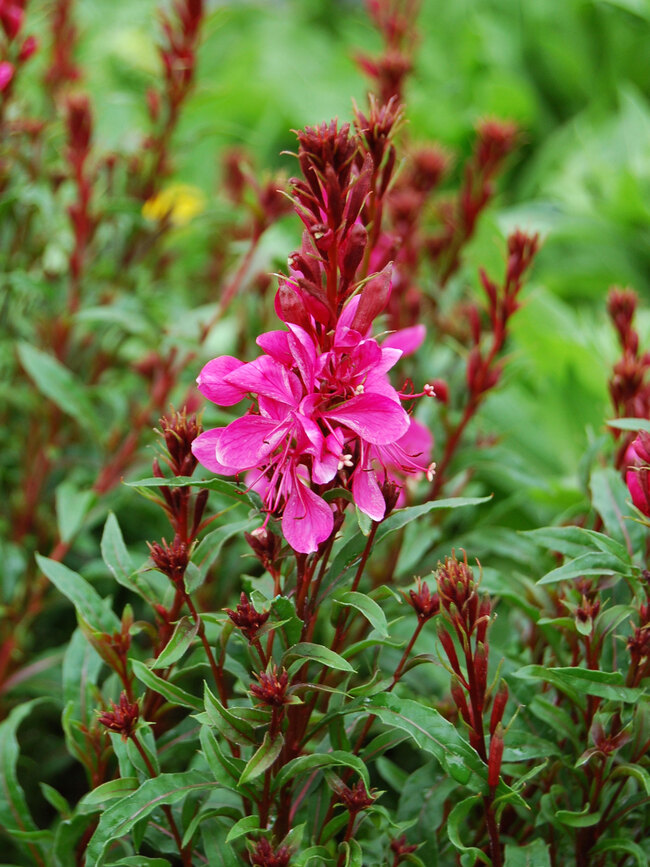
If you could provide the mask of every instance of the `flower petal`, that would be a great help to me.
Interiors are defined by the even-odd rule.
[[[408,430],[410,423],[409,417],[401,406],[383,394],[371,393],[373,394],[361,394],[352,398],[334,409],[329,410],[324,414],[328,419],[340,422],[355,432],[365,441],[376,444],[385,444],[396,441]]]
[[[328,538],[333,529],[333,515],[330,506],[310,489],[295,478],[291,493],[285,505],[282,521],[282,530],[290,546],[297,552],[308,554],[316,551],[320,543]]]
[[[220,432],[221,434],[216,443],[216,455],[217,461],[226,466],[235,467],[239,470],[249,469],[260,465],[267,456],[273,451],[286,435],[288,424],[257,415],[246,415],[234,421]]]
[[[269,356],[261,356],[254,361],[243,365],[229,375],[227,379],[228,383],[241,389],[246,393],[258,394],[277,400],[295,407],[302,396],[302,388],[297,377],[282,365]]]
[[[354,473],[352,481],[352,492],[354,501],[358,508],[374,521],[379,521],[384,518],[386,505],[385,500],[378,483],[375,471],[371,468],[364,468],[360,465]]]
[[[225,465],[216,459],[216,452],[217,444],[224,428],[208,430],[199,435],[192,443],[192,452],[202,466],[217,474],[226,475],[236,475],[237,469]]]
[[[426,334],[426,329],[424,325],[420,324],[399,330],[388,336],[382,343],[382,347],[400,349],[405,356],[414,353],[424,341]]]
[[[293,359],[288,341],[289,332],[285,331],[277,330],[261,334],[256,340],[257,345],[261,347],[267,354],[280,363],[289,368],[293,366]]]
[[[207,363],[201,371],[197,379],[198,388],[205,397],[218,405],[229,406],[236,404],[245,397],[246,391],[224,381],[226,376],[244,365],[240,360],[230,356],[220,356]]]

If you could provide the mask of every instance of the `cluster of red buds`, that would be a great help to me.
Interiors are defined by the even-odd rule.
[[[468,727],[470,743],[488,765],[488,783],[492,789],[498,784],[504,745],[502,720],[508,698],[507,685],[502,680],[493,698],[489,723],[490,743],[489,754],[486,748],[483,716],[488,709],[490,697],[487,684],[489,648],[487,634],[492,609],[489,597],[479,598],[479,585],[474,577],[465,555],[462,562],[453,555],[440,564],[436,573],[440,602],[445,615],[446,625],[439,626],[438,635],[452,671],[451,695],[461,716]],[[456,640],[463,657],[463,665],[459,659]],[[447,624],[453,628],[453,633],[448,629]]]
[[[519,298],[525,277],[539,248],[539,237],[516,230],[508,237],[508,256],[502,285],[498,285],[481,269],[480,278],[487,302],[485,310],[490,328],[485,329],[479,306],[475,304],[468,305],[465,310],[469,319],[472,347],[467,358],[466,377],[468,396],[462,417],[448,438],[442,458],[438,463],[437,474],[432,487],[432,496],[437,496],[445,480],[445,473],[465,429],[477,411],[487,392],[495,387],[501,378],[504,363],[498,359],[508,338],[508,327],[510,319],[520,306]]]
[[[422,0],[366,0],[366,6],[370,17],[381,36],[384,44],[382,53],[375,57],[363,54],[357,55],[356,59],[359,66],[373,81],[382,102],[387,103],[393,96],[400,102],[403,97],[404,84],[413,67],[413,52],[419,40],[415,25]]]
[[[56,0],[52,5],[50,16],[51,52],[49,66],[46,72],[45,81],[54,93],[58,92],[62,87],[79,79],[80,71],[74,60],[74,52],[77,41],[77,29],[74,22],[73,12],[74,8],[74,0]]]
[[[225,610],[233,624],[239,629],[249,642],[254,641],[258,636],[260,630],[269,618],[270,612],[268,611],[258,612],[250,602],[246,595],[243,591],[240,597],[240,601],[237,605],[235,610],[227,608]]]
[[[189,562],[190,554],[187,543],[182,540],[177,536],[170,545],[163,539],[161,544],[156,542],[148,544],[151,559],[155,567],[169,578],[173,584],[181,586]]]
[[[650,353],[640,353],[638,332],[634,329],[634,318],[638,299],[634,290],[614,287],[610,291],[608,297],[608,313],[617,331],[622,352],[620,360],[615,363],[609,383],[609,390],[614,408],[618,417],[647,418],[650,414],[650,382],[646,378],[650,363]]]
[[[438,593],[432,594],[428,585],[417,578],[416,581],[417,589],[409,591],[409,596],[407,600],[411,605],[415,611],[420,622],[426,622],[435,616],[440,611],[440,598]]]
[[[188,414],[185,408],[181,411],[174,411],[160,419],[160,432],[163,444],[162,460],[169,468],[175,477],[186,477],[191,476],[198,462],[192,451],[192,443],[203,430],[195,414]],[[161,486],[160,491],[164,499],[163,507],[175,532],[176,537],[188,546],[195,539],[200,528],[209,492],[203,488],[194,498],[193,511],[191,507],[193,496],[189,487],[175,487]],[[153,462],[153,475],[158,478],[164,478],[159,459],[155,458]]]
[[[603,725],[599,718],[594,719],[590,729],[590,737],[594,744],[594,747],[589,749],[582,755],[581,759],[584,760],[592,755],[600,755],[604,759],[610,757],[623,746],[630,741],[632,736],[630,732],[621,728],[621,720],[619,714],[614,714],[610,726],[610,734],[606,733]]]
[[[91,198],[94,180],[94,172],[87,167],[91,150],[92,128],[92,115],[88,97],[82,94],[70,96],[67,100],[65,121],[67,137],[66,159],[76,188],[77,200],[67,208],[74,234],[74,246],[69,260],[71,280],[69,303],[69,312],[76,312],[80,302],[80,282],[82,275],[88,246],[94,233],[97,223],[91,212]]]
[[[136,729],[139,716],[139,704],[130,700],[125,692],[121,692],[118,706],[111,701],[112,711],[106,711],[99,715],[98,721],[110,731],[120,734],[124,742],[133,736]]]
[[[268,733],[270,738],[274,738],[279,734],[286,706],[293,703],[292,697],[287,694],[289,683],[289,674],[283,667],[280,671],[275,664],[264,671],[257,673],[253,673],[258,682],[251,684],[249,692],[258,702],[260,706],[269,708],[272,712]]]
[[[288,867],[290,862],[291,852],[287,846],[281,845],[275,850],[267,838],[261,838],[255,845],[250,855],[250,864],[254,867]]]
[[[419,848],[417,844],[409,844],[405,835],[402,835],[398,838],[392,839],[390,845],[391,852],[393,852],[394,858],[392,863],[392,867],[396,867],[400,864]]]
[[[473,153],[465,166],[463,180],[457,198],[441,207],[443,229],[427,242],[429,253],[438,271],[440,285],[444,287],[450,278],[459,268],[461,250],[474,233],[478,219],[494,195],[494,181],[506,158],[516,145],[517,129],[514,123],[487,118],[478,124],[476,141]]]
[[[293,253],[289,260],[290,277],[281,277],[276,301],[277,313],[286,322],[295,323],[311,331],[310,314],[325,335],[334,328],[343,305],[355,291],[360,291],[360,302],[351,327],[364,334],[373,320],[386,306],[390,293],[390,269],[386,267],[365,283],[361,283],[369,270],[372,241],[368,236],[368,226],[372,223],[373,238],[377,236],[381,215],[379,202],[391,179],[395,160],[390,137],[400,117],[400,109],[394,102],[382,109],[373,101],[368,116],[357,113],[357,135],[353,134],[348,123],[339,128],[336,121],[298,132],[299,148],[298,157],[304,180],[290,180],[295,209],[306,227],[301,250]]]
[[[354,786],[350,787],[342,783],[336,787],[337,800],[349,811],[351,818],[372,806],[376,799],[375,795],[367,790],[363,780],[359,780]]]
[[[21,34],[24,21],[27,0],[0,0],[0,32],[4,37],[0,43],[0,118],[4,107],[10,96],[15,79],[22,66],[34,53],[38,47],[36,38],[32,35],[23,38]]]

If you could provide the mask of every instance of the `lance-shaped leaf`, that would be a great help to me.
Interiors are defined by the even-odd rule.
[[[207,780],[200,771],[192,770],[174,774],[161,774],[147,780],[134,792],[122,798],[107,808],[101,815],[98,826],[89,843],[86,854],[86,863],[102,867],[111,842],[128,835],[139,821],[149,816],[161,806],[175,804],[194,792],[215,787],[217,783]],[[163,825],[167,821],[161,814],[160,820]]]
[[[36,554],[36,559],[40,568],[50,581],[56,586],[58,590],[70,600],[81,617],[95,631],[112,633],[120,630],[120,623],[117,617],[95,590],[83,577],[57,561]]]
[[[247,783],[259,776],[271,767],[281,752],[285,740],[280,732],[273,738],[269,737],[269,732],[266,732],[262,744],[247,763],[243,771],[239,780],[240,785]]]
[[[197,698],[176,685],[160,677],[150,670],[145,664],[138,660],[132,660],[132,669],[135,676],[138,680],[146,686],[164,697],[173,704],[177,704],[191,709],[200,712],[203,708],[201,701]]]
[[[355,670],[344,658],[337,653],[322,645],[306,642],[300,642],[287,650],[284,655],[283,662],[296,657],[296,660],[290,665],[289,670],[290,675],[294,674],[302,665],[306,661],[315,661],[326,667],[341,671],[354,672]]]

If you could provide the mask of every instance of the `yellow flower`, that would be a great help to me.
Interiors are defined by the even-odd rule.
[[[153,221],[161,221],[167,218],[175,226],[185,226],[195,217],[204,211],[206,207],[206,198],[201,190],[193,186],[185,184],[172,184],[146,201],[142,208],[142,213],[145,219]]]

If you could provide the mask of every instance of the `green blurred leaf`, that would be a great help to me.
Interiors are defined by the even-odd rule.
[[[61,541],[68,544],[81,528],[86,517],[95,500],[95,493],[91,490],[78,490],[76,486],[70,482],[64,482],[57,487],[55,495],[57,522]]]
[[[468,825],[467,818],[470,812],[481,800],[479,796],[473,795],[463,800],[454,807],[448,817],[446,824],[447,832],[451,843],[460,852],[469,854],[474,858],[483,863],[488,865],[492,864],[491,860],[478,848],[471,846],[466,846],[461,839],[461,827],[464,833],[468,833]]]
[[[625,687],[622,675],[617,672],[609,672],[572,667],[548,667],[537,665],[527,665],[512,673],[517,678],[542,681],[550,683],[559,688],[574,699],[578,695],[590,695],[604,698],[609,700],[635,704],[647,696],[645,689]]]
[[[537,840],[525,846],[521,846],[514,843],[507,843],[505,849],[505,867],[551,867],[550,855],[547,844],[540,840]]]
[[[112,804],[101,814],[98,826],[89,843],[86,854],[86,861],[96,867],[103,865],[111,842],[128,834],[140,820],[148,817],[162,805],[172,805],[185,798],[193,792],[213,788],[216,784],[205,779],[204,775],[194,769],[180,773],[162,774],[144,781],[137,790]],[[167,821],[162,815],[160,820],[163,824]]]
[[[57,561],[36,554],[36,560],[40,569],[62,594],[66,596],[73,605],[78,613],[90,626],[94,631],[112,633],[120,630],[120,623],[117,617],[95,590],[83,577]]]
[[[41,393],[79,424],[88,429],[97,437],[101,439],[102,430],[97,420],[96,413],[89,398],[87,389],[77,380],[73,373],[52,356],[26,343],[19,343],[17,347],[19,357],[22,365]]]

